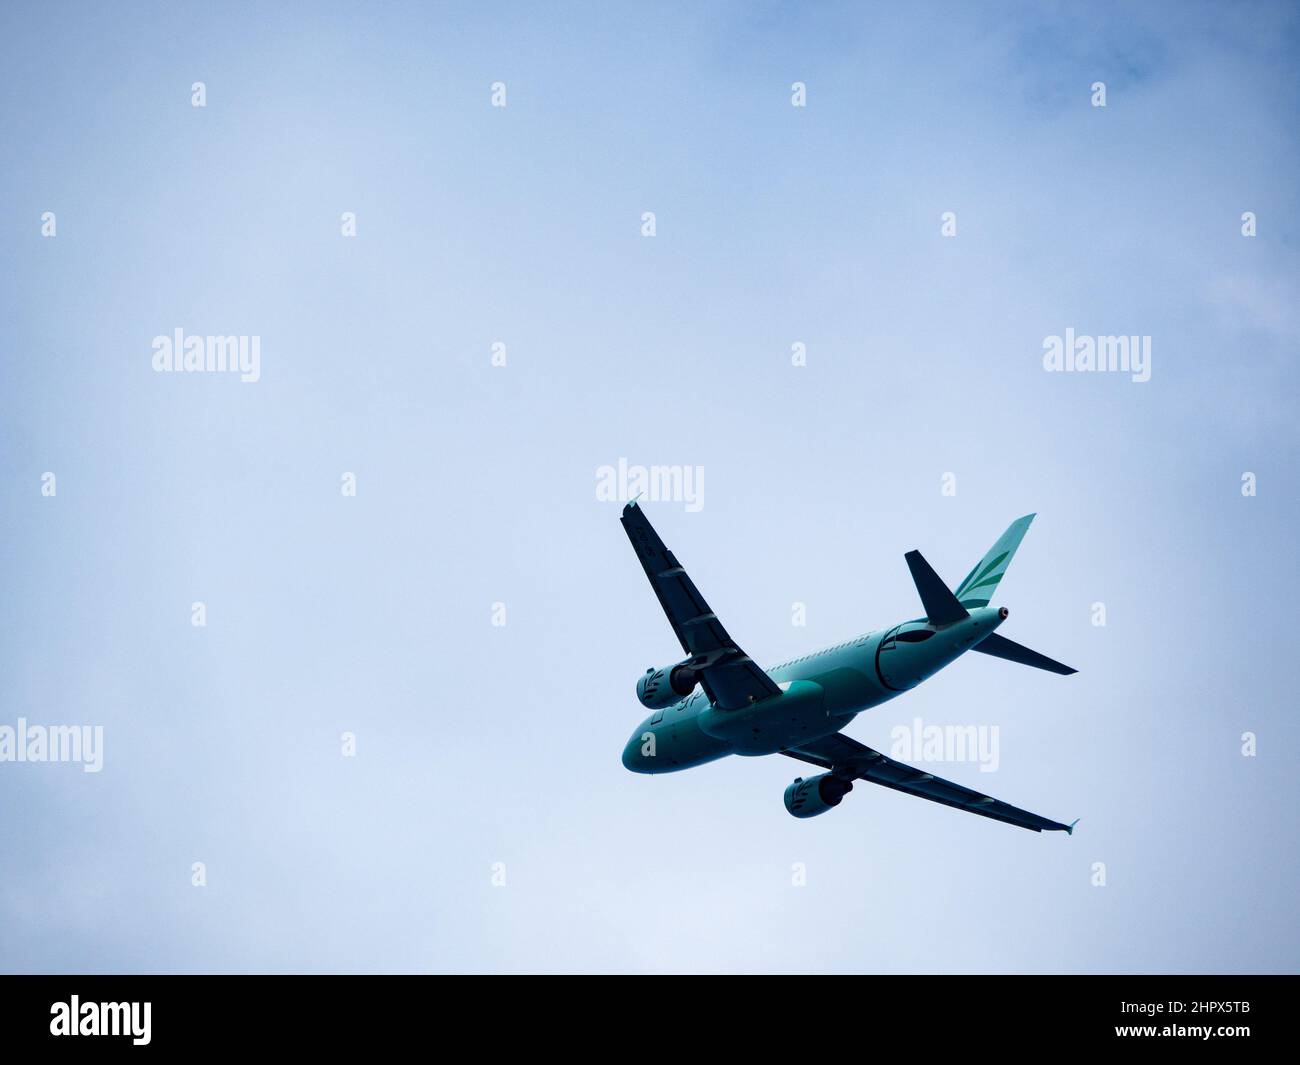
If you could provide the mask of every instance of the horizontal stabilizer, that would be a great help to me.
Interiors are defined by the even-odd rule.
[[[972,650],[1010,661],[1041,669],[1061,675],[1077,674],[1076,670],[997,634],[993,633],[974,646]]]
[[[930,623],[936,626],[950,624],[969,617],[968,612],[930,566],[918,550],[906,552],[905,558]]]

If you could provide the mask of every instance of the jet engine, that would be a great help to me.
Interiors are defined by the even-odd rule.
[[[638,680],[636,688],[638,700],[648,709],[662,709],[676,703],[692,693],[698,682],[698,674],[684,662],[673,666],[647,670]]]
[[[784,803],[789,813],[798,818],[809,818],[825,812],[840,803],[844,795],[853,789],[852,781],[837,776],[833,773],[825,773],[809,779],[798,778],[785,790]]]

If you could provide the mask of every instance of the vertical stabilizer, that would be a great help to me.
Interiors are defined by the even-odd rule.
[[[955,594],[962,607],[967,610],[987,606],[1035,515],[1029,514],[1014,521],[981,560],[955,590]]]

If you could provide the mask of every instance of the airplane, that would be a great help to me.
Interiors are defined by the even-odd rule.
[[[796,779],[784,792],[785,807],[795,818],[811,818],[838,806],[856,781],[865,781],[1036,832],[1063,831],[1072,835],[1075,825],[1056,822],[890,758],[846,736],[842,731],[857,715],[910,690],[966,652],[973,651],[1066,676],[1077,671],[996,633],[1009,611],[989,604],[1035,514],[1015,520],[956,589],[951,592],[918,550],[904,554],[926,616],[857,637],[763,670],[733,641],[672,552],[668,550],[635,500],[624,506],[621,521],[662,608],[687,657],[672,666],[648,669],[635,684],[638,700],[652,712],[633,732],[622,753],[623,766],[636,773],[659,774],[683,770],[731,755],[754,756],[781,754],[825,770],[820,775]]]

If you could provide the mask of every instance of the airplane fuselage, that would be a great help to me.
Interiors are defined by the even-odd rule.
[[[699,687],[683,700],[647,716],[628,740],[621,759],[626,768],[639,773],[667,773],[710,762],[731,754],[753,756],[772,754],[840,731],[860,713],[913,688],[997,630],[1007,611],[989,606],[971,610],[965,619],[938,627],[922,619],[905,622],[887,630],[878,630],[765,670],[782,692],[739,709],[717,710]]]

